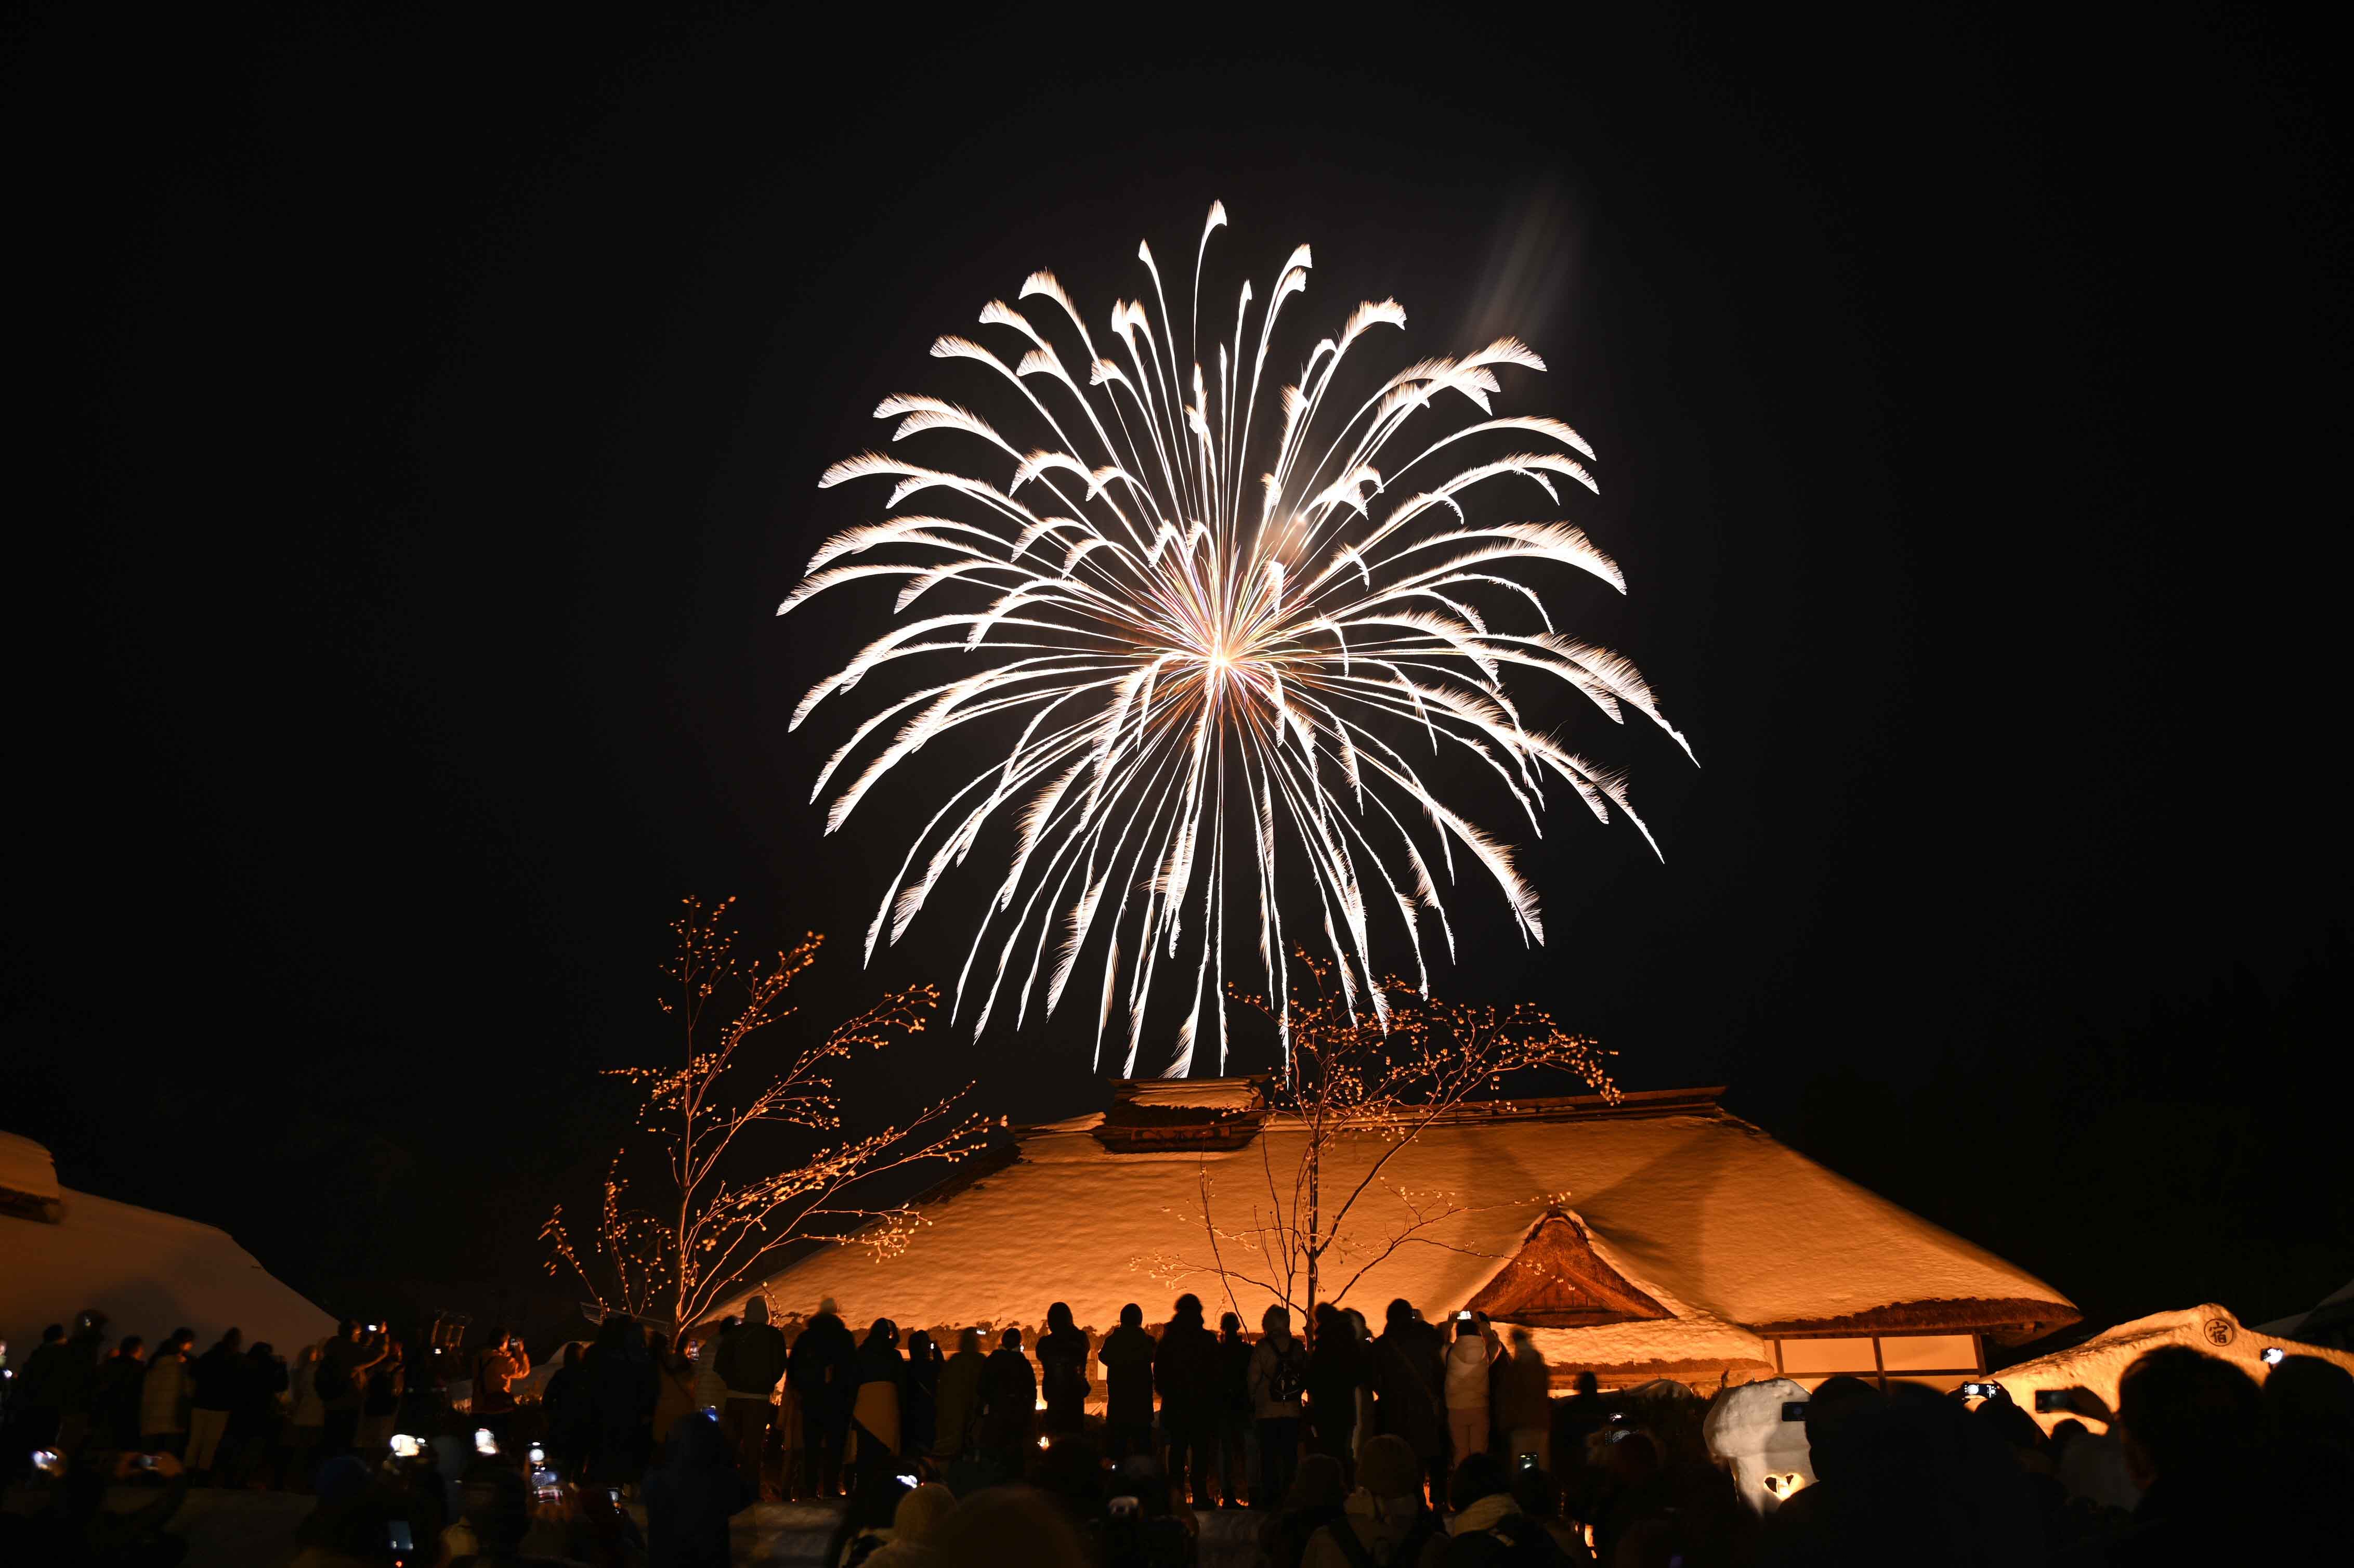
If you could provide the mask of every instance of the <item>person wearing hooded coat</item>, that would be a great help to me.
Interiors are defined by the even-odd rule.
[[[931,1454],[941,1459],[954,1459],[972,1450],[977,1445],[983,1376],[988,1358],[982,1353],[981,1333],[974,1328],[960,1331],[958,1351],[947,1361],[939,1372],[936,1406],[937,1425]]]
[[[1090,1347],[1087,1335],[1075,1326],[1070,1308],[1064,1302],[1052,1303],[1047,1313],[1047,1331],[1039,1338],[1036,1347],[1039,1377],[1045,1404],[1044,1431],[1051,1436],[1079,1433],[1084,1428],[1084,1403],[1089,1387],[1086,1371]]]
[[[713,1361],[726,1393],[721,1406],[722,1432],[735,1450],[747,1484],[759,1491],[776,1388],[787,1371],[789,1357],[784,1334],[770,1323],[767,1298],[756,1294],[747,1301],[742,1322],[721,1340]]]
[[[998,1350],[988,1357],[982,1378],[979,1446],[983,1456],[996,1464],[1010,1478],[1022,1473],[1032,1441],[1038,1386],[1029,1358],[1022,1352],[1020,1330],[1007,1329]]]
[[[1133,1302],[1121,1308],[1119,1326],[1105,1338],[1097,1356],[1105,1370],[1108,1395],[1106,1435],[1108,1456],[1116,1464],[1135,1453],[1150,1454],[1152,1447],[1154,1340],[1142,1327],[1142,1308]]]
[[[1358,1390],[1370,1382],[1370,1372],[1352,1326],[1341,1311],[1328,1303],[1320,1303],[1315,1311],[1316,1341],[1309,1358],[1306,1378],[1309,1403],[1307,1414],[1312,1450],[1331,1456],[1341,1464],[1345,1480],[1353,1475]]]
[[[616,1315],[607,1318],[581,1364],[588,1382],[593,1446],[589,1470],[596,1480],[610,1487],[639,1482],[646,1467],[651,1451],[651,1420],[658,1392],[642,1328],[631,1319]]]
[[[902,1417],[906,1401],[907,1366],[897,1346],[897,1327],[887,1319],[875,1320],[857,1353],[858,1379],[853,1417],[853,1440],[858,1485],[864,1488],[878,1476],[894,1473],[901,1441]]]
[[[927,1330],[917,1330],[909,1336],[907,1350],[907,1376],[902,1421],[902,1452],[910,1456],[929,1454],[936,1440],[938,1393],[943,1361],[939,1350]]]
[[[114,1353],[100,1363],[92,1402],[92,1432],[106,1446],[119,1449],[137,1449],[140,1437],[140,1417],[143,1380],[147,1369],[143,1355],[143,1340],[137,1335],[125,1336]]]
[[[839,1315],[832,1298],[827,1298],[793,1342],[788,1360],[787,1380],[801,1402],[803,1442],[804,1497],[822,1498],[836,1495],[858,1379],[855,1340]]]
[[[1181,1295],[1154,1351],[1153,1381],[1160,1398],[1161,1431],[1165,1446],[1165,1472],[1172,1483],[1187,1483],[1194,1507],[1212,1506],[1208,1475],[1219,1425],[1221,1390],[1218,1341],[1205,1326],[1203,1305],[1196,1295]]]
[[[194,1336],[184,1329],[175,1332],[152,1358],[143,1386],[142,1410],[143,1445],[148,1451],[173,1453],[176,1458],[185,1446],[192,1389],[188,1351]]]
[[[647,1513],[648,1568],[725,1568],[731,1563],[730,1518],[756,1499],[716,1424],[698,1411],[673,1425],[660,1464],[647,1474],[643,1490]]]

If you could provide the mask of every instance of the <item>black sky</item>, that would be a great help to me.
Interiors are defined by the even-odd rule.
[[[1467,890],[1455,994],[1531,997],[1616,1048],[1631,1086],[1726,1082],[1735,1109],[2048,1277],[2105,1319],[2218,1298],[2255,1318],[2306,1306],[2354,1269],[2332,1132],[2346,1105],[2343,718],[2349,260],[2344,111],[2327,43],[2276,9],[2158,9],[2105,26],[1915,8],[1867,25],[1583,15],[1239,42],[1101,48],[1103,22],[1001,19],[955,31],[858,12],[822,37],[787,6],[610,26],[567,15],[299,13],[278,24],[165,34],[79,9],[19,16],[8,37],[17,387],[4,1125],[50,1141],[69,1183],[218,1222],[324,1303],[355,1310],[396,1286],[486,1310],[537,1277],[532,1234],[560,1183],[602,1163],[611,1107],[593,1072],[661,1048],[652,972],[679,894],[740,894],[751,934],[833,933],[814,1015],[961,960],[952,913],[860,976],[852,949],[899,847],[887,818],[827,841],[808,783],[843,730],[787,735],[785,715],[881,600],[771,618],[816,541],[860,511],[815,475],[883,433],[866,413],[885,392],[950,388],[925,345],[1047,265],[1097,313],[1138,284],[1135,240],[1182,255],[1214,196],[1234,215],[1228,260],[1265,281],[1295,242],[1316,248],[1307,321],[1394,292],[1414,355],[1462,349],[1503,302],[1553,371],[1508,394],[1592,439],[1604,494],[1577,515],[1626,568],[1631,594],[1577,599],[1581,629],[1640,662],[1703,765],[1635,730],[1580,740],[1625,763],[1666,853],[1557,810],[1530,853],[1553,939],[1524,956],[1500,906]],[[902,1059],[908,1089],[964,1077],[1017,1119],[1094,1104],[1083,1046],[1036,1027],[976,1052],[943,1032]]]

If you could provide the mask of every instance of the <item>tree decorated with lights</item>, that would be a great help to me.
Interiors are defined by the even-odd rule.
[[[1282,1018],[1262,996],[1236,993],[1237,1002],[1289,1027],[1291,1069],[1266,1090],[1269,1120],[1257,1139],[1258,1169],[1221,1190],[1206,1158],[1200,1167],[1197,1211],[1180,1216],[1203,1226],[1206,1253],[1154,1255],[1136,1264],[1168,1286],[1205,1273],[1215,1277],[1232,1301],[1234,1285],[1255,1286],[1304,1316],[1310,1329],[1320,1299],[1338,1304],[1369,1271],[1408,1246],[1453,1246],[1435,1233],[1448,1219],[1491,1208],[1553,1204],[1567,1194],[1544,1194],[1503,1204],[1475,1203],[1456,1192],[1411,1188],[1388,1174],[1393,1162],[1421,1133],[1516,1075],[1542,1071],[1572,1073],[1613,1105],[1622,1097],[1594,1039],[1564,1030],[1547,1012],[1525,1002],[1507,1006],[1444,1001],[1394,977],[1384,980],[1384,1019],[1332,984],[1329,966],[1304,949],[1295,955],[1310,979]],[[1299,1137],[1297,1157],[1278,1159],[1269,1133],[1279,1128]]]
[[[610,1069],[638,1090],[632,1133],[609,1163],[594,1228],[585,1245],[575,1243],[559,1202],[543,1227],[551,1277],[570,1268],[590,1291],[594,1310],[668,1320],[683,1329],[703,1318],[783,1249],[800,1243],[855,1243],[884,1257],[898,1253],[925,1220],[910,1203],[872,1200],[877,1179],[926,1163],[952,1163],[980,1150],[995,1121],[959,1108],[970,1085],[928,1105],[905,1123],[847,1136],[835,1072],[843,1061],[923,1032],[938,995],[929,984],[895,992],[824,1033],[772,1049],[797,1010],[782,1003],[796,978],[813,964],[824,939],[815,932],[770,958],[740,954],[727,917],[733,897],[708,907],[689,896],[671,927],[676,939],[660,1006],[680,1029],[680,1054],[671,1065]],[[633,1181],[656,1195],[636,1198]]]

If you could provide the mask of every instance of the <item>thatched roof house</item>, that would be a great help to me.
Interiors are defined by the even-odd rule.
[[[1561,1382],[1589,1367],[1612,1385],[1659,1378],[1738,1383],[1784,1372],[1810,1386],[1830,1372],[1921,1378],[1948,1386],[1985,1366],[1984,1342],[2021,1343],[2079,1318],[2065,1296],[2010,1264],[1819,1166],[1719,1107],[1720,1088],[1630,1094],[1617,1107],[1586,1096],[1469,1106],[1429,1128],[1394,1159],[1326,1261],[1319,1294],[1362,1310],[1378,1327],[1387,1301],[1403,1296],[1434,1321],[1468,1305],[1505,1324],[1529,1325]],[[907,1329],[1034,1326],[1054,1300],[1067,1301],[1080,1325],[1106,1330],[1129,1300],[1158,1324],[1181,1289],[1256,1324],[1274,1294],[1236,1276],[1267,1276],[1263,1262],[1227,1239],[1214,1260],[1203,1206],[1229,1235],[1267,1210],[1270,1181],[1288,1192],[1305,1140],[1299,1125],[1267,1112],[1253,1080],[1117,1084],[1108,1112],[1021,1130],[996,1156],[970,1165],[922,1203],[926,1223],[901,1254],[878,1261],[854,1245],[797,1258],[761,1287],[781,1315],[805,1315],[830,1295],[854,1326],[886,1316]],[[1352,1184],[1384,1146],[1366,1138],[1327,1156],[1326,1191]],[[1442,1214],[1398,1243],[1418,1213]]]

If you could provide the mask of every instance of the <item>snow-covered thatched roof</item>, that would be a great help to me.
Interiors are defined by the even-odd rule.
[[[55,1186],[55,1220],[0,1211],[0,1332],[17,1359],[37,1342],[44,1324],[70,1321],[82,1310],[95,1307],[108,1314],[110,1338],[137,1332],[153,1343],[179,1327],[191,1328],[206,1344],[228,1327],[239,1327],[249,1343],[267,1340],[281,1351],[323,1338],[335,1328],[330,1316],[274,1277],[226,1232],[190,1220]],[[48,1151],[38,1144],[9,1135],[8,1144],[38,1152],[40,1167],[49,1170]],[[8,1147],[12,1171],[30,1160],[21,1150]]]
[[[1835,1175],[1716,1107],[1717,1089],[1629,1095],[1617,1108],[1589,1097],[1463,1108],[1400,1152],[1358,1206],[1320,1280],[1319,1297],[1363,1310],[1377,1327],[1388,1300],[1403,1296],[1434,1320],[1474,1299],[1556,1214],[1548,1242],[1633,1309],[1591,1326],[1539,1329],[1547,1356],[1584,1365],[1766,1372],[1773,1359],[1758,1332],[1973,1330],[2016,1340],[2076,1319],[2066,1297],[2000,1258]],[[1203,1202],[1229,1236],[1266,1213],[1270,1181],[1288,1193],[1305,1135],[1280,1117],[1264,1120],[1240,1147],[1173,1148],[1139,1141],[1119,1127],[1115,1112],[1023,1130],[1016,1158],[923,1205],[925,1223],[901,1254],[878,1261],[854,1244],[798,1258],[762,1287],[779,1313],[806,1314],[830,1295],[854,1323],[886,1316],[907,1328],[1037,1325],[1053,1301],[1067,1301],[1080,1325],[1106,1330],[1129,1300],[1157,1324],[1181,1289],[1255,1326],[1273,1295],[1233,1277],[1266,1274],[1263,1262],[1230,1239],[1218,1244],[1228,1275],[1221,1279],[1201,1215]],[[1327,1193],[1347,1191],[1386,1147],[1370,1137],[1329,1155],[1322,1178]],[[1384,1253],[1419,1211],[1447,1213]]]

